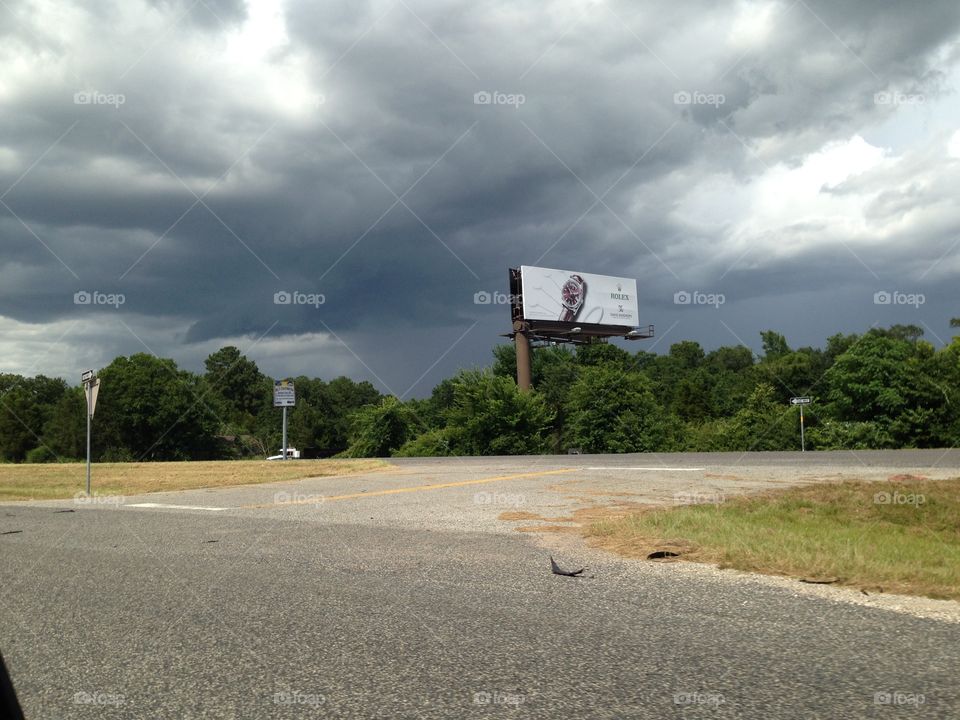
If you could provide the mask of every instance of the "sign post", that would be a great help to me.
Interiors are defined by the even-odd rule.
[[[87,426],[86,439],[86,492],[89,497],[91,494],[91,434],[92,420],[94,413],[100,384],[100,380],[95,375],[94,371],[88,370],[83,372],[81,378],[84,389],[86,404],[86,422]]]
[[[282,407],[282,460],[288,460],[287,425],[287,408],[295,406],[295,391],[293,381],[285,380],[275,380],[274,385],[274,407]]]
[[[804,423],[804,416],[803,411],[804,405],[811,403],[811,398],[807,396],[801,396],[799,397],[792,397],[789,402],[793,405],[799,405],[800,409],[800,422],[801,448],[802,452],[805,452]]]

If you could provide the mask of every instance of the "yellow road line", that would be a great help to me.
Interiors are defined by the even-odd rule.
[[[244,509],[248,509],[303,504],[313,504],[319,501],[324,502],[381,496],[404,493],[443,489],[517,479],[567,473],[574,471],[571,467],[563,469],[532,472],[461,481],[398,488],[333,496],[323,496],[280,502],[239,506]]]

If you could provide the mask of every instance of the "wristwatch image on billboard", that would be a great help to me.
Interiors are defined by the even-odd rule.
[[[586,284],[582,276],[576,274],[572,274],[569,279],[565,281],[561,288],[561,301],[563,308],[560,315],[559,320],[565,322],[570,322],[574,321],[582,308],[584,303],[586,292]]]

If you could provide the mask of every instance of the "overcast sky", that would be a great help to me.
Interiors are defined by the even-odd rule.
[[[114,356],[149,350],[194,371],[220,345],[235,344],[273,377],[350,375],[400,396],[421,396],[456,369],[489,364],[491,348],[510,327],[507,305],[475,303],[475,294],[507,292],[507,268],[524,264],[637,278],[642,322],[656,324],[657,338],[628,345],[664,353],[674,341],[694,339],[706,348],[743,343],[758,350],[760,330],[779,329],[793,346],[822,345],[827,336],[901,322],[919,323],[937,346],[950,339],[949,317],[960,315],[956,289],[960,266],[960,5],[954,0],[785,0],[781,2],[397,1],[350,2],[187,0],[93,2],[1,0],[0,13],[0,371],[61,376],[76,384],[82,369],[106,365]],[[306,304],[276,304],[274,294],[285,292]]]

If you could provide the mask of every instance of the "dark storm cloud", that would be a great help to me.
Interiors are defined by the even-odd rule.
[[[124,312],[169,324],[169,341],[156,351],[176,356],[181,346],[243,336],[337,333],[374,371],[410,383],[472,325],[479,321],[436,372],[485,361],[495,333],[507,329],[507,309],[474,305],[475,292],[505,290],[506,267],[524,263],[637,276],[653,323],[679,312],[670,299],[679,289],[713,288],[745,306],[802,286],[828,295],[853,278],[867,290],[884,282],[906,283],[903,260],[912,258],[916,276],[946,251],[957,226],[934,215],[940,194],[909,177],[952,178],[932,150],[895,170],[874,170],[822,191],[824,195],[870,197],[864,213],[879,225],[926,207],[910,227],[878,230],[879,245],[869,247],[828,221],[802,217],[737,244],[734,225],[687,217],[684,202],[709,177],[745,187],[780,164],[795,168],[830,141],[842,141],[899,110],[875,101],[878,91],[917,92],[935,99],[953,65],[960,11],[954,2],[927,3],[921,13],[900,2],[810,2],[717,6],[713,3],[501,4],[289,3],[284,15],[287,40],[254,62],[246,44],[232,48],[261,16],[241,2],[152,3],[139,14],[111,4],[63,10],[70,24],[54,31],[23,2],[7,6],[18,22],[4,29],[10,83],[0,82],[0,182],[2,243],[0,315],[39,325],[77,317],[73,294],[82,288],[125,293]],[[281,291],[324,294],[320,307],[277,305],[273,295]],[[474,104],[481,91],[523,97],[514,104]],[[124,102],[76,104],[76,93],[122,96]],[[871,323],[853,302],[846,324]],[[700,316],[676,315],[696,334]],[[114,347],[133,352],[128,334]],[[803,318],[784,319],[806,332]]]

